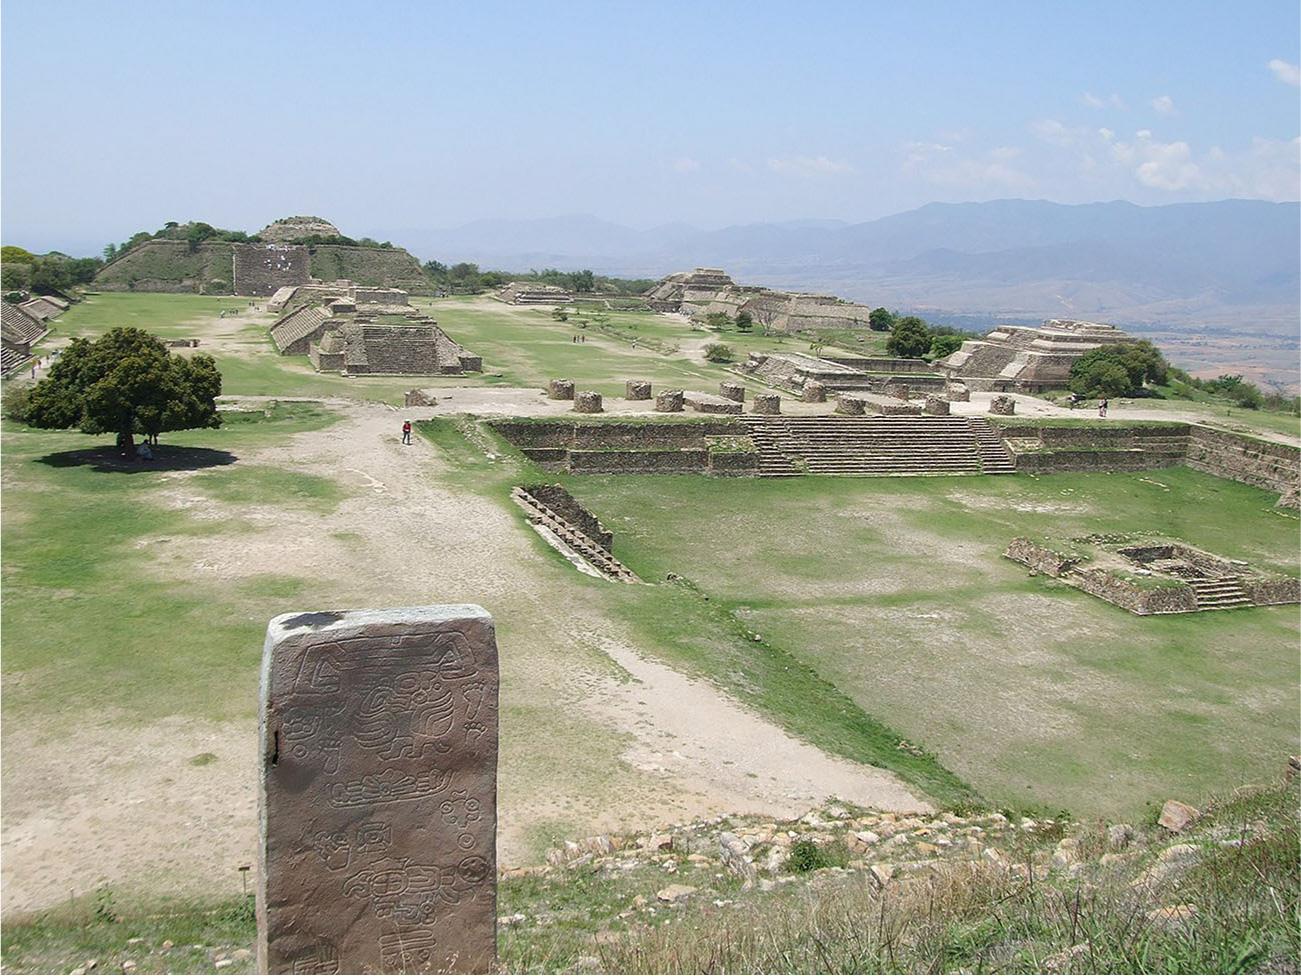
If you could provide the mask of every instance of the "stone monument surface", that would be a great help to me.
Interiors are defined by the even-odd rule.
[[[257,908],[259,972],[281,973],[485,972],[495,967],[496,881],[495,859],[498,665],[492,618],[478,606],[456,605],[397,609],[286,614],[270,621],[263,657],[260,720],[261,756]]]

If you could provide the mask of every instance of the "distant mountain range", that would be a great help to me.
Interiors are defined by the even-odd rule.
[[[1301,316],[1301,204],[1240,200],[1144,207],[1124,202],[1064,205],[1042,201],[1004,200],[983,203],[935,204],[865,223],[810,220],[736,226],[708,232],[677,223],[640,231],[585,215],[532,220],[485,220],[442,231],[395,231],[385,234],[422,256],[512,270],[589,267],[600,273],[650,278],[699,265],[723,267],[739,282],[815,291],[927,314],[932,317],[1034,319],[1056,316],[1089,317],[1131,326],[1147,325],[1295,336]]]

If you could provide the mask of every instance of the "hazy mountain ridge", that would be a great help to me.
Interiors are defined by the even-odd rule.
[[[653,277],[699,264],[724,267],[740,281],[830,291],[864,301],[959,313],[1096,316],[1116,321],[1219,329],[1245,327],[1293,334],[1298,324],[1301,250],[1301,204],[1240,200],[1144,207],[1121,201],[1078,205],[1022,200],[1001,200],[984,203],[934,204],[861,224],[816,220],[740,225],[706,232],[676,223],[641,231],[586,215],[531,220],[485,220],[447,230],[392,232],[418,254],[512,269],[547,266],[588,267],[602,273]]]

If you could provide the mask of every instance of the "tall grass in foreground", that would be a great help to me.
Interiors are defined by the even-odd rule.
[[[1140,880],[1141,868],[1151,864],[1151,857],[1136,857],[1078,878],[1019,877],[991,864],[957,864],[933,877],[878,890],[861,876],[797,888],[749,911],[706,917],[685,917],[597,947],[600,971],[660,973],[773,972],[1166,972],[1170,973],[1297,972],[1301,957],[1298,915],[1301,878],[1296,787],[1245,793],[1224,803],[1213,816],[1218,829],[1198,839],[1214,838],[1200,864],[1173,885],[1153,885]],[[1100,827],[1092,845],[1095,853],[1101,848]]]

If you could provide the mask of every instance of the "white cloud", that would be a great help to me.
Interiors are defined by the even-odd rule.
[[[851,173],[855,171],[853,166],[847,162],[831,159],[825,156],[797,156],[782,158],[770,158],[767,165],[771,171],[783,174],[807,176],[812,175],[838,175]]]
[[[1010,163],[1023,153],[1019,147],[999,146],[979,155],[967,157],[958,156],[953,147],[941,143],[925,142],[908,142],[903,147],[903,169],[918,176],[932,184],[980,193],[1029,190],[1036,183],[1029,175]]]
[[[677,158],[672,161],[671,166],[674,172],[685,174],[698,171],[702,168],[699,161],[690,157],[683,156]]]
[[[1064,147],[1078,144],[1088,131],[1083,127],[1068,126],[1056,119],[1042,119],[1031,124],[1031,130],[1039,139],[1052,145]]]
[[[1215,145],[1199,156],[1186,141],[1162,142],[1149,130],[1138,130],[1131,142],[1115,141],[1111,134],[1100,134],[1110,150],[1112,161],[1144,187],[1174,193],[1187,193],[1280,200],[1296,200],[1301,194],[1301,137],[1290,140],[1276,140],[1256,137],[1247,149],[1231,153]]]
[[[1273,59],[1268,62],[1267,66],[1274,75],[1276,79],[1286,84],[1296,87],[1301,87],[1301,66],[1295,65],[1281,59]]]
[[[1176,112],[1175,106],[1172,98],[1168,95],[1160,95],[1151,100],[1151,107],[1160,114],[1170,115]]]
[[[1121,110],[1125,110],[1127,106],[1123,99],[1117,94],[1113,93],[1103,98],[1087,91],[1081,95],[1081,102],[1086,106],[1093,109],[1100,109],[1109,107]]]

